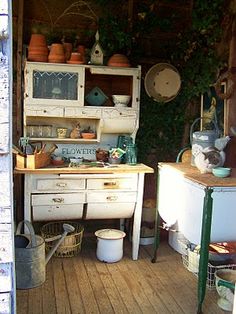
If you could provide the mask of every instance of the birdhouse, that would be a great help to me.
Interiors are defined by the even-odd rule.
[[[90,60],[91,64],[99,65],[103,65],[103,57],[104,55],[103,50],[99,42],[99,35],[98,30],[95,35],[95,42],[91,50]]]

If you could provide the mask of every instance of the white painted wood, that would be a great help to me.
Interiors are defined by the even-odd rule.
[[[99,141],[102,133],[107,134],[122,134],[126,133],[135,138],[138,129],[139,123],[140,84],[141,68],[126,68],[124,69],[99,66],[95,68],[91,65],[82,65],[74,67],[75,66],[64,64],[57,64],[30,62],[26,62],[25,73],[25,91],[24,130],[24,134],[26,137],[26,126],[30,124],[28,117],[62,117],[74,119],[97,119],[96,128],[97,137],[96,140]],[[132,90],[132,102],[131,107],[123,108],[106,107],[98,108],[85,107],[84,101],[86,80],[85,73],[85,69],[90,69],[91,73],[97,73],[106,75],[121,76],[131,76],[132,82],[130,87]],[[51,72],[59,72],[74,73],[78,74],[78,99],[76,100],[59,99],[51,98],[50,99],[34,98],[33,93],[34,71]],[[31,123],[40,125],[40,121],[35,120]],[[52,120],[52,125],[57,125],[58,121]],[[66,120],[61,120],[66,127]],[[43,138],[44,141],[50,141],[51,139]],[[52,138],[56,138],[55,134]]]
[[[113,202],[107,203],[108,202],[100,203],[94,203],[90,202],[87,206],[87,210],[86,214],[85,219],[108,219],[131,218],[134,212],[135,206],[135,202],[126,202],[120,203],[116,202],[112,203]]]
[[[159,171],[159,201],[158,206],[159,212],[163,220],[170,226],[177,222],[179,230],[191,243],[199,244],[201,239],[202,212],[205,193],[205,186],[185,178],[174,169],[162,167]],[[213,201],[212,222],[211,233],[211,242],[236,241],[236,230],[235,226],[236,216],[235,206],[236,200],[236,188],[230,187],[213,187],[213,191],[212,195]],[[228,226],[225,228],[222,226]],[[194,228],[192,227],[194,223]]]
[[[138,258],[138,254],[140,238],[140,231],[141,221],[142,209],[143,197],[144,177],[144,173],[140,173],[139,176],[138,185],[138,189],[136,205],[134,213],[133,227],[132,242],[133,243],[132,250],[132,256],[133,260],[137,260]]]
[[[116,219],[130,218],[134,216],[133,220],[132,257],[135,261],[138,257],[139,243],[142,208],[143,197],[144,177],[145,173],[140,172],[136,173],[117,173],[113,174],[109,173],[61,174],[25,174],[25,205],[24,209],[25,217],[28,221],[47,220],[62,219],[68,219],[75,214],[82,215],[79,209],[81,205],[85,204],[83,216],[86,219]],[[82,180],[82,182],[86,181],[85,186],[85,190],[79,190],[75,193],[71,193],[73,190],[60,191],[51,193],[51,189],[47,191],[37,190],[38,182],[46,180],[53,183],[42,184],[43,188],[47,186],[53,187],[57,181],[62,182]],[[118,182],[119,188],[109,189],[109,183]],[[33,206],[33,217],[31,217],[31,209]],[[108,183],[106,186],[104,190],[104,183]],[[53,199],[58,199],[58,202],[53,201]],[[75,206],[70,209],[69,205]]]
[[[39,106],[44,105],[54,105],[56,104],[63,107],[67,104],[71,106],[83,106],[84,102],[84,85],[85,71],[85,67],[72,66],[68,64],[55,64],[57,63],[52,64],[48,63],[26,62],[25,71],[25,83],[26,89],[24,95],[25,104],[33,105],[34,104]],[[57,99],[52,99],[33,98],[33,71],[52,72],[56,72],[75,73],[78,75],[77,92],[77,100]]]
[[[1,263],[0,266],[0,281],[1,283],[0,288],[0,292],[10,292],[12,289],[12,278],[13,276],[12,263]]]
[[[87,108],[83,107],[83,108],[76,107],[72,107],[66,106],[65,109],[65,117],[82,118],[91,118],[98,119],[102,117],[102,113],[101,109],[93,108]]]
[[[1,20],[0,27],[0,32],[1,36],[0,41],[0,123],[0,188],[0,244],[1,248],[0,259],[0,312],[15,314],[16,312],[16,297],[15,274],[14,250],[13,246],[14,230],[13,201],[13,175],[12,166],[13,162],[11,153],[12,141],[12,97],[13,93],[12,89],[13,75],[12,71],[13,67],[12,60],[12,1],[6,0],[2,0],[0,3]]]
[[[25,115],[28,116],[33,116],[40,117],[38,116],[49,117],[63,117],[64,115],[64,110],[62,107],[56,106],[40,106],[32,105],[34,106],[28,105],[26,106],[25,107]]]
[[[132,202],[136,202],[137,194],[136,192],[127,192],[119,191],[121,192],[111,191],[98,191],[95,190],[91,191],[87,191],[87,201],[88,203],[92,202],[96,203],[97,202],[103,202],[112,203],[117,202],[121,203],[123,202],[127,203]]]
[[[131,134],[136,131],[138,115],[137,111],[130,108],[107,108],[103,110],[103,132],[106,133],[126,133]]]
[[[43,221],[60,220],[77,219],[81,219],[83,214],[83,203],[76,203],[72,205],[54,205],[34,206],[32,207],[33,215],[32,219],[35,221]]]
[[[54,205],[71,204],[84,203],[85,201],[85,193],[83,192],[77,192],[75,193],[68,193],[60,194],[62,193],[48,194],[39,194],[31,195],[32,199],[32,204],[33,206],[42,205]]]
[[[82,124],[92,125],[96,130],[97,138],[89,143],[98,142],[105,136],[110,135],[113,143],[119,134],[129,134],[134,140],[138,129],[141,74],[141,67],[133,68],[126,68],[86,65],[66,65],[30,62],[26,62],[26,66],[24,126],[24,131],[26,136],[26,126],[30,124],[43,124],[45,119],[45,123],[53,125],[53,134],[51,139],[42,138],[45,142],[50,141],[61,142],[56,138],[55,129],[59,126],[65,126],[70,130],[72,123],[78,121]],[[63,174],[54,169],[55,173],[49,172],[29,173],[25,172],[25,219],[32,220],[41,220],[66,219],[76,214],[82,216],[82,204],[84,208],[83,216],[87,219],[129,218],[134,215],[133,229],[133,246],[132,253],[133,259],[138,259],[138,254],[141,218],[143,195],[144,173],[151,171],[144,165],[131,168],[127,165],[115,166],[116,171],[112,169],[84,169],[83,175],[74,169],[66,168]],[[85,107],[84,101],[86,80],[85,70],[95,74],[100,74],[114,76],[130,76],[132,95],[132,102],[131,107],[124,108],[106,107]],[[78,73],[78,100],[45,99],[33,98],[33,70]],[[64,139],[65,147],[69,149],[75,141],[69,138]],[[33,217],[30,216],[33,207]],[[55,110],[49,109],[55,106]],[[75,207],[71,207],[72,203]]]
[[[132,176],[123,178],[102,179],[88,179],[87,182],[87,189],[90,190],[99,190],[110,189],[115,190],[113,189],[129,190],[136,191],[137,189],[138,174],[133,174]]]
[[[85,179],[72,179],[68,180],[58,179],[37,179],[36,185],[36,189],[39,191],[59,191],[78,190],[85,189]]]
[[[1,293],[0,296],[0,313],[12,313],[11,308],[11,297],[10,293]]]

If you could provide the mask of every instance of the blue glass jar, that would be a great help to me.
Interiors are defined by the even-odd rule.
[[[128,146],[127,144],[126,151],[126,163],[132,165],[136,165],[137,163],[137,149],[136,144],[129,144]]]

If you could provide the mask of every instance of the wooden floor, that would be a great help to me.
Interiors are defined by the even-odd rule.
[[[82,250],[79,256],[70,258],[59,258],[53,257],[47,265],[47,278],[45,283],[37,288],[25,290],[17,290],[17,314],[54,314],[71,313],[75,314],[82,313],[143,313],[147,314],[152,313],[166,314],[170,313],[179,314],[186,314],[197,313],[197,278],[182,266],[181,256],[168,246],[167,241],[162,241],[158,254],[157,263],[151,264],[152,246],[140,246],[139,260],[134,262],[131,258],[131,244],[125,239],[124,256],[122,260],[113,264],[102,263],[96,259],[96,240],[92,238],[84,238]],[[208,314],[226,313],[217,307],[217,291],[207,289],[206,296],[203,307],[203,313]]]

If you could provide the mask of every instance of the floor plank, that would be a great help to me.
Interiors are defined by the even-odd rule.
[[[66,281],[64,276],[63,265],[63,259],[61,258],[54,258],[52,259],[53,263],[53,277],[54,287],[56,302],[56,313],[59,314],[71,314],[69,299],[66,286]],[[30,311],[29,314],[31,313]]]
[[[69,314],[92,313],[111,314],[115,313],[174,314],[195,314],[197,309],[197,277],[188,271],[183,265],[181,256],[170,247],[166,240],[161,242],[156,263],[151,263],[153,251],[153,246],[140,246],[139,258],[136,262],[131,259],[131,243],[125,238],[124,245],[124,255],[121,261],[112,264],[99,261],[96,257],[96,237],[84,238],[81,254],[71,258],[59,258],[53,257],[47,265],[47,277],[45,283],[39,287],[27,290],[17,290],[17,314]],[[217,291],[207,289],[203,307],[204,314],[221,314],[226,313],[217,306]]]
[[[85,311],[84,306],[82,300],[82,298],[77,279],[76,269],[73,264],[76,264],[78,259],[82,257],[77,257],[68,258],[64,258],[63,261],[63,269],[65,274],[65,278],[67,290],[69,298],[70,308],[71,306],[71,313],[73,314],[77,314],[78,312],[78,308],[81,314],[86,312]]]
[[[113,309],[106,292],[102,281],[97,271],[96,266],[96,258],[95,253],[90,251],[89,253],[88,250],[86,255],[87,257],[85,265],[89,279],[91,285],[94,292],[94,295],[96,299],[99,309],[100,313],[108,313],[106,314],[114,313]]]

